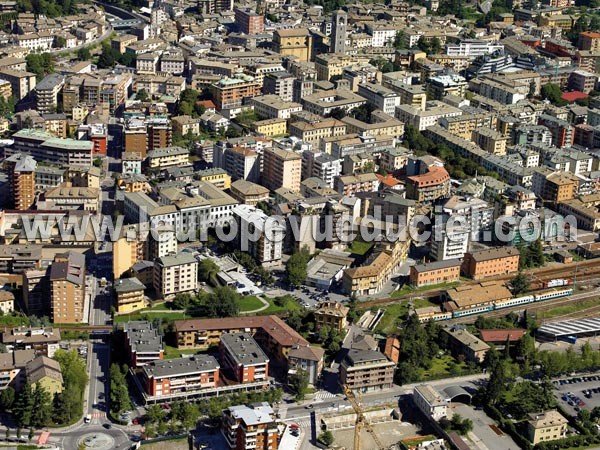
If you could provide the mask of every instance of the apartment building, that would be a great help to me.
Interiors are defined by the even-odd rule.
[[[397,119],[384,114],[380,117],[375,118],[375,112],[373,115],[372,123],[367,123],[352,117],[344,117],[342,121],[346,126],[347,132],[350,134],[356,134],[362,136],[369,136],[374,137],[381,136],[385,136],[399,139],[404,133],[404,124]]]
[[[568,425],[568,420],[555,410],[550,410],[540,413],[532,413],[528,415],[527,426],[528,439],[535,445],[541,443],[565,438],[566,436]]]
[[[395,117],[406,125],[409,124],[422,131],[429,127],[437,124],[440,119],[447,117],[461,116],[463,112],[461,109],[436,101],[430,101],[432,102],[427,102],[425,111],[410,105],[401,105],[396,108]]]
[[[270,189],[273,190],[283,187],[299,192],[300,188],[302,165],[302,156],[292,151],[276,148],[272,148],[264,150],[263,157],[263,169],[262,176],[263,184]]]
[[[58,95],[65,83],[65,79],[63,75],[56,73],[51,73],[42,79],[35,87],[36,110],[41,114],[55,113],[58,103]]]
[[[365,98],[369,104],[376,108],[393,117],[395,113],[395,108],[400,105],[401,97],[398,93],[379,84],[371,83],[365,83],[358,86],[358,94]]]
[[[447,55],[452,56],[467,56],[473,58],[493,53],[497,51],[504,51],[504,45],[483,40],[465,39],[456,44],[446,44],[445,49]]]
[[[456,282],[460,280],[461,263],[459,259],[448,259],[444,260],[425,263],[421,263],[411,266],[410,270],[409,281],[412,286],[416,287],[420,287],[439,284],[443,284]]]
[[[162,398],[189,397],[206,389],[215,388],[219,385],[220,373],[220,367],[217,361],[213,356],[200,354],[167,360],[156,360],[145,364],[142,368],[141,378],[147,395],[158,400]]]
[[[146,160],[147,164],[150,169],[164,169],[168,167],[186,166],[190,165],[189,152],[186,148],[174,146],[175,147],[169,147],[157,148],[148,152]]]
[[[392,387],[396,364],[388,360],[384,354],[374,350],[366,350],[350,349],[340,365],[340,383],[354,391],[364,393]]]
[[[260,176],[261,156],[254,150],[240,146],[234,146],[221,149],[216,149],[214,156],[214,165],[227,171],[233,180],[240,179],[255,183],[259,182]]]
[[[271,192],[266,188],[258,184],[253,183],[240,179],[231,184],[230,195],[241,203],[248,205],[255,206],[260,202],[264,202],[268,200]]]
[[[452,353],[457,357],[463,356],[466,361],[481,363],[484,361],[486,355],[490,348],[488,344],[464,329],[458,328],[444,328],[443,331],[449,336],[449,343]]]
[[[268,403],[265,402],[249,406],[241,405],[235,406],[231,406],[224,410],[222,416],[222,426],[221,431],[225,439],[230,450],[250,449],[263,450],[277,450],[278,447],[279,435],[275,413]]]
[[[569,122],[547,114],[541,114],[538,119],[538,124],[548,128],[552,137],[551,141],[552,145],[558,148],[562,148],[571,147],[574,141],[574,127]]]
[[[101,190],[97,188],[75,187],[70,183],[65,183],[47,190],[43,195],[44,202],[46,209],[55,210],[72,210],[95,211],[99,211],[99,205]]]
[[[478,251],[465,253],[462,265],[462,271],[464,275],[476,280],[502,275],[512,274],[518,272],[520,255],[518,249],[513,247],[497,247]]]
[[[93,143],[90,141],[81,141],[73,139],[61,139],[42,131],[34,129],[23,129],[11,136],[14,142],[11,148],[5,148],[5,156],[9,157],[16,153],[24,153],[33,157],[38,163],[44,162],[61,166],[91,166],[92,162],[92,155]]]
[[[151,322],[145,321],[129,321],[122,324],[122,330],[124,338],[124,345],[127,350],[130,366],[136,368],[142,367],[150,362],[163,359],[164,349],[162,338],[157,329],[154,328]]]
[[[429,385],[422,384],[422,385],[415,386],[413,393],[413,401],[418,408],[425,416],[430,417],[437,421],[447,416],[447,408],[449,401],[439,393],[436,389]]]
[[[312,121],[297,121],[290,123],[289,128],[290,135],[295,137],[316,147],[320,144],[323,139],[331,137],[341,137],[346,135],[346,125],[334,118],[329,118]]]
[[[250,334],[243,332],[238,333],[225,333],[220,336],[219,355],[222,375],[229,374],[239,383],[250,383],[256,381],[266,381],[268,377],[268,372],[269,360],[267,356]]]
[[[53,399],[56,394],[62,393],[63,387],[63,379],[60,365],[57,361],[45,356],[37,356],[36,358],[26,364],[25,370],[26,374],[27,382],[34,390],[39,387],[44,389]]]
[[[306,96],[301,100],[305,111],[324,117],[328,116],[337,108],[345,110],[348,114],[352,110],[366,103],[366,99],[356,94],[349,90],[339,89],[334,90],[327,90],[317,91],[312,94]]]
[[[209,91],[218,111],[235,109],[241,107],[245,98],[252,98],[261,94],[261,84],[252,77],[244,74],[235,74],[232,78],[226,77],[213,84],[209,87]]]
[[[5,330],[2,334],[2,342],[6,347],[9,352],[17,350],[34,350],[36,355],[43,355],[51,358],[58,349],[61,338],[60,329],[51,327],[49,328],[39,327],[19,327]]]
[[[420,174],[407,177],[406,192],[406,197],[421,202],[432,202],[439,198],[447,197],[450,192],[450,176],[445,168],[437,166],[428,167],[427,172]]]
[[[54,324],[64,323],[78,323],[87,322],[87,308],[85,304],[86,298],[86,290],[85,275],[86,271],[85,262],[85,256],[79,253],[73,251],[68,253],[60,255],[56,255],[50,269],[49,281],[50,285],[50,301],[51,319]]]
[[[27,210],[31,208],[35,201],[36,186],[35,179],[35,172],[37,164],[34,158],[29,155],[20,153],[16,153],[4,160],[4,166],[7,168],[9,193],[11,202],[14,208],[18,210]]]
[[[265,94],[278,96],[282,101],[291,102],[293,101],[294,93],[294,83],[295,77],[286,71],[279,71],[266,74],[263,81],[263,91]]]
[[[235,11],[235,24],[239,32],[246,34],[258,34],[264,32],[264,16],[257,13],[248,9],[244,9],[237,7],[233,10]]]
[[[212,346],[219,345],[221,337],[224,333],[246,332],[252,334],[255,340],[270,358],[280,361],[286,360],[292,348],[298,345],[310,345],[297,331],[287,325],[283,320],[276,316],[270,315],[268,316],[252,316],[232,318],[208,319],[198,319],[175,321],[175,332],[178,349],[206,349]]]
[[[268,119],[257,121],[253,124],[254,130],[257,133],[266,137],[272,137],[284,135],[287,133],[287,120],[285,119],[273,118],[275,119]]]
[[[347,324],[346,318],[349,308],[337,302],[331,301],[320,303],[314,313],[315,319],[315,332],[326,326],[330,329],[333,329],[341,331],[345,329]]]
[[[472,138],[474,142],[487,152],[491,154],[503,156],[506,155],[506,149],[508,140],[508,136],[506,136],[494,129],[485,127],[481,127],[473,131]]]
[[[316,386],[322,372],[324,365],[324,350],[321,348],[308,345],[302,345],[298,344],[288,351],[288,374],[294,374],[301,370],[302,370],[307,374],[309,383]]]
[[[335,186],[335,190],[342,195],[347,196],[351,196],[358,192],[376,192],[379,188],[380,182],[375,173],[365,173],[361,174],[341,176],[336,179],[334,184]]]
[[[36,76],[34,73],[8,68],[2,68],[0,71],[0,79],[8,81],[11,85],[11,93],[19,100],[25,98],[29,93],[33,91],[36,86]]]
[[[402,261],[406,259],[408,248],[406,242],[397,242],[395,243],[380,243],[367,260],[365,264],[361,266],[348,269],[344,271],[342,279],[342,284],[344,291],[349,295],[372,295],[378,293],[386,283],[397,270]]]
[[[172,296],[179,293],[191,291],[197,289],[197,281],[198,263],[194,256],[189,253],[180,253],[175,255],[159,258],[155,261],[154,270],[153,285],[156,293],[162,297]]]
[[[585,51],[596,51],[600,50],[600,32],[589,31],[579,33],[578,48]]]
[[[146,120],[147,146],[147,150],[150,151],[162,148],[168,148],[172,146],[172,127],[169,119],[158,117],[154,117]]]
[[[114,288],[116,299],[116,309],[118,314],[124,314],[144,308],[147,304],[144,292],[146,288],[144,284],[140,282],[137,278],[126,278],[115,280]],[[132,264],[126,269],[128,270],[133,264]]]
[[[273,219],[268,216],[261,210],[249,205],[238,205],[233,208],[232,213],[238,227],[237,242],[240,249],[247,252],[254,257],[257,262],[264,266],[280,265],[283,252],[283,236],[285,232],[285,227]],[[252,234],[257,235],[254,239],[249,239]]]
[[[497,118],[496,114],[490,113],[480,113],[476,114],[464,114],[457,116],[439,118],[439,125],[454,135],[465,139],[470,140],[476,130],[482,128],[497,129]]]
[[[12,387],[15,391],[19,391],[26,382],[26,364],[36,358],[36,354],[35,350],[15,350],[15,351],[4,353],[0,353],[0,390],[3,390],[7,387]]]
[[[258,96],[251,99],[256,115],[261,119],[289,119],[293,114],[302,110],[302,105],[298,103],[295,103],[289,100],[284,100],[278,95],[271,94],[269,95]]]

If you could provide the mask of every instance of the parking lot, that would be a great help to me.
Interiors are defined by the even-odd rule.
[[[574,415],[581,409],[591,410],[596,407],[600,407],[600,375],[595,374],[593,375],[570,377],[561,379],[554,384],[557,388],[554,392],[558,402],[564,407],[567,412]]]
[[[518,449],[519,447],[512,439],[511,437],[501,431],[496,425],[495,421],[488,417],[483,410],[474,408],[473,406],[460,403],[450,403],[450,409],[453,414],[458,414],[464,418],[470,419],[473,423],[473,429],[466,438],[472,448],[480,450],[497,450]]]

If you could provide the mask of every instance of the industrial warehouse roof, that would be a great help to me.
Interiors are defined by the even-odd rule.
[[[600,317],[590,318],[556,322],[550,323],[541,326],[538,330],[539,333],[556,337],[572,335],[576,335],[594,333],[600,332]]]

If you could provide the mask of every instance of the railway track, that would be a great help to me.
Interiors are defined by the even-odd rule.
[[[600,266],[597,261],[591,260],[586,260],[575,263],[567,264],[563,266],[540,269],[533,269],[522,271],[532,279],[532,290],[541,289],[543,282],[556,278],[567,278],[574,279],[577,283],[600,277]],[[434,289],[421,292],[416,291],[400,296],[369,300],[360,302],[361,307],[367,308],[391,305],[415,298],[422,298],[429,299],[438,297],[445,292],[445,289]],[[503,275],[494,277],[492,281],[508,281],[514,278],[514,274],[510,275]],[[461,284],[464,285],[477,284],[484,280],[475,280]]]
[[[454,324],[475,322],[480,315],[486,318],[496,318],[503,317],[510,313],[519,313],[523,311],[532,312],[538,312],[553,309],[562,306],[567,306],[575,304],[579,302],[585,303],[591,299],[600,297],[600,288],[593,291],[584,293],[580,293],[567,297],[563,297],[538,303],[531,303],[524,307],[520,305],[513,307],[490,311],[483,314],[467,316],[462,317],[445,321],[442,323]],[[551,320],[559,320],[584,316],[600,310],[600,305],[561,315],[553,316]]]

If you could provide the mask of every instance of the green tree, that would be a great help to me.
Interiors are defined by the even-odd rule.
[[[399,49],[397,50],[405,49],[407,48],[406,43],[406,34],[404,30],[398,30],[394,38],[393,44],[394,48]]]
[[[185,311],[189,309],[193,303],[193,298],[191,294],[187,293],[178,293],[175,297],[172,303],[174,309],[181,310]]]
[[[500,400],[500,397],[505,388],[506,379],[505,372],[505,366],[504,361],[498,361],[491,369],[490,377],[486,386],[485,392],[487,397],[486,401],[492,405],[496,403]]]
[[[122,368],[114,362],[110,367],[109,371],[110,377],[110,389],[111,411],[116,414],[117,414],[123,411],[127,411],[133,409],[129,395],[129,391],[126,380],[127,368],[126,366]]]
[[[128,52],[126,51],[125,53],[121,54],[118,58],[119,63],[126,66],[131,67],[135,67],[136,63],[136,56],[134,53]]]
[[[519,273],[511,280],[510,284],[513,295],[518,295],[524,293],[528,291],[530,287],[529,278],[523,272],[519,271]]]
[[[37,428],[42,428],[48,426],[52,420],[52,411],[51,396],[42,386],[38,384],[33,391],[32,398],[33,396],[33,408],[31,416],[31,421],[29,425],[33,426]]]
[[[157,423],[164,420],[166,416],[166,412],[164,410],[160,405],[155,404],[149,406],[146,411],[146,417],[147,415],[149,421],[153,423]]]
[[[142,102],[147,102],[151,99],[150,98],[147,91],[144,89],[140,89],[136,94],[136,99]]]
[[[43,53],[41,54],[31,54],[27,55],[26,60],[26,65],[27,71],[31,72],[36,74],[37,79],[40,80],[50,73],[54,72],[54,64],[52,56],[48,53]]]
[[[208,282],[214,279],[220,270],[219,266],[213,261],[207,258],[204,259],[199,262],[198,276],[198,280]]]
[[[17,396],[13,406],[13,418],[19,427],[26,426],[30,426],[32,422],[32,415],[34,408],[34,399],[32,389],[30,384],[26,383]]]
[[[62,48],[66,46],[66,39],[62,36],[56,36],[54,40],[54,47]]]
[[[543,85],[541,89],[541,95],[543,99],[547,99],[553,104],[559,106],[563,106],[567,103],[561,98],[562,90],[558,84],[550,83],[546,83],[548,84]]]
[[[240,307],[240,295],[234,290],[227,286],[222,287],[216,287],[212,293],[208,295],[206,303],[206,312],[209,317],[234,317],[239,315]]]
[[[308,373],[300,368],[296,373],[289,376],[288,379],[288,384],[290,388],[295,395],[296,400],[299,401],[304,399],[308,389],[309,382],[308,377]]]
[[[89,61],[91,58],[91,53],[88,47],[82,47],[77,50],[77,59],[81,61]]]
[[[328,447],[332,445],[334,441],[334,437],[330,430],[326,430],[320,434],[318,438],[319,441],[324,445]]]
[[[293,286],[299,286],[304,282],[307,276],[307,265],[310,259],[310,254],[307,249],[304,248],[299,251],[291,255],[286,264],[286,274],[288,282]]]
[[[15,400],[15,391],[13,387],[9,386],[0,391],[0,409],[5,410],[9,410],[12,406]]]

